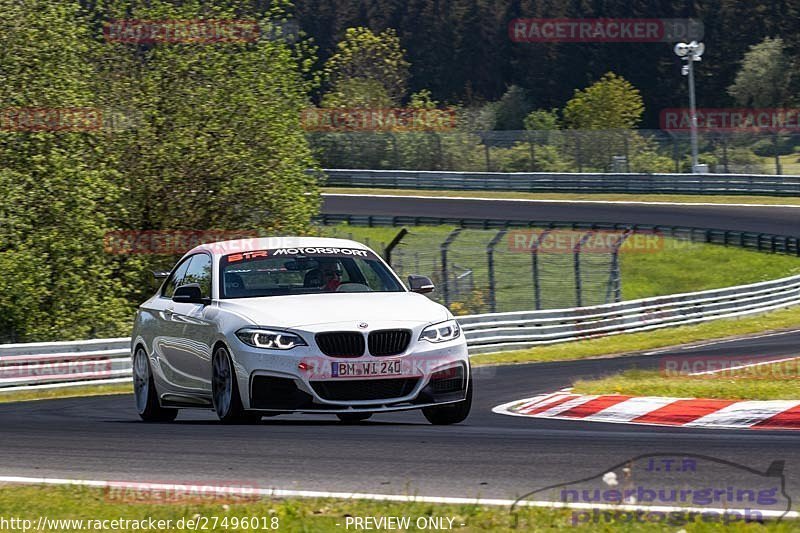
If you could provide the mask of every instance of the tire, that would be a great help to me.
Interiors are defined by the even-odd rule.
[[[221,346],[214,351],[212,358],[212,401],[214,409],[220,421],[226,424],[253,423],[260,421],[261,415],[257,413],[245,411],[242,404],[238,385],[230,355],[225,347]]]
[[[372,416],[373,413],[340,413],[336,415],[341,422],[348,424],[355,424],[368,419]]]
[[[152,372],[146,351],[141,346],[136,349],[134,354],[133,365],[133,385],[137,411],[141,419],[146,422],[171,422],[177,417],[178,409],[166,408],[161,407],[159,402],[158,395],[155,386]]]
[[[430,423],[436,425],[447,425],[459,423],[465,420],[468,416],[471,409],[473,393],[472,379],[470,375],[467,385],[467,394],[464,400],[456,403],[439,406],[429,407],[422,409],[423,414]]]

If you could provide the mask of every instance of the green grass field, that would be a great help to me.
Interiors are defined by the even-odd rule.
[[[30,526],[36,528],[40,517],[46,517],[52,526],[42,530],[65,532],[86,531],[87,521],[80,524],[54,524],[53,520],[128,520],[145,521],[149,519],[166,521],[157,529],[144,529],[120,521],[112,531],[206,531],[251,532],[258,531],[325,532],[356,531],[355,518],[401,517],[409,519],[411,526],[403,531],[430,531],[436,529],[415,527],[418,519],[423,526],[428,519],[443,519],[445,524],[452,524],[450,531],[534,532],[567,531],[618,532],[624,533],[684,531],[702,533],[724,530],[719,522],[703,521],[695,515],[695,522],[658,524],[631,520],[627,514],[600,516],[595,521],[577,511],[534,508],[518,508],[514,511],[504,506],[450,505],[343,500],[293,499],[256,501],[240,503],[224,500],[166,503],[152,503],[144,499],[134,502],[119,501],[115,492],[105,489],[78,487],[49,487],[0,485],[0,519],[16,519],[31,520]],[[796,531],[796,521],[742,524],[725,525],[724,532],[782,532]],[[398,529],[375,528],[371,531],[398,531]]]
[[[683,344],[757,333],[774,330],[800,328],[800,306],[758,315],[731,319],[721,319],[699,324],[642,332],[610,336],[583,341],[562,343],[520,350],[478,355],[472,358],[473,364],[509,364],[529,362],[543,362],[572,360],[634,353]]]
[[[800,273],[800,258],[757,252],[733,247],[689,242],[652,235],[635,242],[629,239],[620,255],[622,298],[626,300],[710,289],[769,280]],[[531,255],[526,252],[515,251],[514,240],[518,235],[531,236],[526,230],[512,231],[496,247],[495,257],[497,308],[499,312],[535,309]],[[461,304],[452,310],[458,314],[488,312],[488,264],[486,248],[497,232],[493,230],[463,230],[451,246],[448,255],[451,272],[461,273],[471,269],[475,292],[473,297],[463,293],[450,299]],[[416,273],[430,276],[440,286],[441,244],[454,228],[443,226],[408,227],[409,233],[393,253],[392,264],[401,276]],[[551,249],[558,253],[539,253],[541,307],[545,309],[578,306],[571,246],[554,244]],[[611,258],[610,253],[583,253],[581,267],[582,305],[606,303]],[[372,228],[344,225],[322,226],[319,233],[329,236],[351,238],[368,244],[380,253],[398,232],[399,228]]]
[[[575,392],[583,394],[620,394],[640,396],[686,397],[743,400],[792,400],[800,398],[800,388],[797,383],[800,378],[800,358],[789,361],[704,375],[679,375],[675,373],[658,370],[629,370],[616,375],[593,380],[577,380],[574,385]]]

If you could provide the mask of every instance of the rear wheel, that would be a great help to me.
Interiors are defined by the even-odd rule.
[[[242,404],[237,381],[230,355],[225,347],[220,346],[215,351],[212,358],[212,400],[215,411],[221,422],[230,424],[239,423],[257,423],[261,418],[261,414],[245,411]]]
[[[136,349],[134,354],[133,365],[133,384],[135,400],[138,414],[143,421],[148,422],[164,422],[173,421],[176,417],[178,413],[178,409],[164,408],[159,405],[158,395],[154,383],[152,372],[146,351],[141,346]]]
[[[360,422],[369,419],[372,415],[372,413],[340,413],[336,415],[342,423],[352,424]]]
[[[467,383],[467,393],[464,400],[456,403],[424,408],[422,410],[424,416],[431,424],[438,425],[446,425],[459,423],[465,420],[468,416],[471,409],[473,391],[471,375]]]

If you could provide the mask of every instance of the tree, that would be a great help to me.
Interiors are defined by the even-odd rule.
[[[644,105],[638,90],[625,79],[610,72],[584,90],[576,90],[572,99],[568,101],[563,112],[565,124],[573,131],[568,138],[572,145],[567,148],[575,157],[578,169],[582,170],[585,166],[598,170],[610,170],[613,155],[630,157],[631,140],[636,136],[632,130],[637,126],[644,111]]]
[[[119,335],[129,322],[132,308],[122,298],[123,282],[113,276],[113,259],[103,250],[103,235],[114,224],[113,215],[118,198],[115,170],[108,163],[104,145],[105,132],[101,130],[61,131],[48,126],[45,131],[33,131],[7,123],[0,135],[0,314],[0,341],[34,341]],[[0,100],[8,108],[64,110],[77,107],[97,109],[97,100],[92,88],[92,70],[90,54],[93,41],[76,2],[27,1],[1,0],[0,5],[0,31],[4,37],[0,60],[3,82],[0,86]]]
[[[560,127],[559,123],[558,110],[556,109],[547,110],[543,109],[538,109],[529,113],[524,120],[524,126],[526,130],[545,131],[558,130]]]
[[[394,29],[388,29],[378,34],[373,33],[370,29],[361,27],[347,29],[344,39],[338,43],[336,53],[329,58],[324,67],[324,75],[332,94],[356,99],[358,89],[369,88],[370,94],[377,95],[373,98],[382,104],[384,99],[397,106],[406,93],[410,66],[404,57],[405,53]],[[350,106],[349,101],[338,96],[333,101],[339,106]]]
[[[734,82],[728,89],[728,93],[734,98],[739,105],[763,108],[782,107],[788,104],[791,97],[791,86],[793,70],[792,60],[785,50],[784,41],[780,38],[771,38],[767,37],[760,43],[750,47],[749,51],[745,54]]]
[[[734,82],[728,89],[729,94],[734,98],[739,105],[760,108],[781,108],[787,105],[792,96],[791,86],[792,80],[793,62],[786,52],[783,40],[779,38],[771,38],[767,37],[761,43],[751,46],[749,50],[744,56],[740,70],[737,74]],[[780,148],[780,139],[777,131],[773,137],[773,152],[777,173],[781,175]]]
[[[518,85],[511,85],[498,102],[495,108],[495,129],[500,130],[522,130],[524,127],[523,122],[525,117],[530,110],[532,106],[526,90]]]
[[[622,77],[610,72],[602,76],[600,80],[583,90],[576,90],[572,99],[568,101],[564,110],[564,120],[567,126],[574,129],[631,129],[637,126],[644,111],[643,101],[638,89]]]

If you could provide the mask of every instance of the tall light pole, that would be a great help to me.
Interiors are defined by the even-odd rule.
[[[674,50],[675,54],[683,59],[687,63],[682,68],[682,74],[688,76],[690,105],[690,127],[692,162],[692,173],[697,173],[699,168],[698,161],[698,144],[697,131],[698,127],[696,110],[694,72],[693,64],[697,61],[701,61],[701,57],[705,49],[704,43],[695,41],[688,43],[679,43],[675,45]]]

